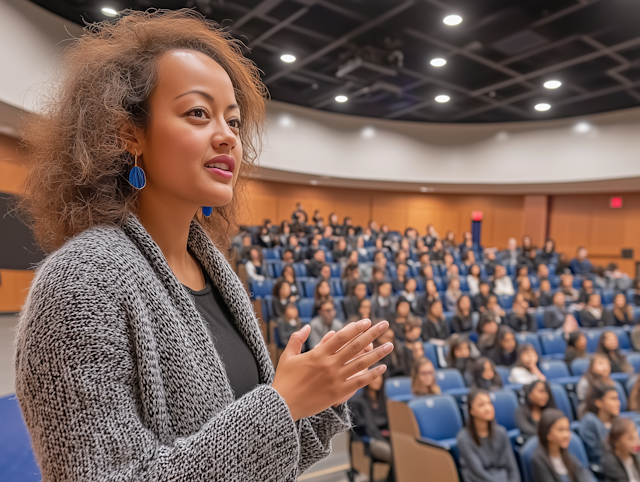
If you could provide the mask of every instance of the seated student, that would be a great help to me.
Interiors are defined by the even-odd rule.
[[[518,286],[518,295],[521,295],[526,302],[527,302],[528,308],[536,308],[540,306],[540,302],[533,291],[531,286],[531,282],[528,277],[524,277],[519,281]]]
[[[487,302],[486,307],[486,311],[495,314],[498,318],[500,323],[503,322],[506,315],[505,311],[501,307],[498,302],[497,296],[493,295],[490,295]]]
[[[286,280],[279,280],[274,286],[272,292],[272,319],[276,320],[283,316],[285,308],[289,303],[295,303],[296,299],[291,293],[291,286]]]
[[[474,311],[480,312],[484,312],[490,296],[490,287],[489,283],[483,281],[479,285],[479,293],[475,295],[473,301]]]
[[[577,276],[581,276],[585,277],[593,271],[593,267],[591,263],[587,258],[588,254],[587,249],[583,247],[578,247],[576,258],[572,259],[570,264],[570,268],[572,273]]]
[[[399,298],[396,304],[395,313],[392,319],[387,321],[390,321],[390,326],[399,338],[403,340],[404,334],[404,327],[406,322],[411,315],[411,308],[409,302],[402,298]]]
[[[291,264],[295,262],[292,249],[286,249],[282,254],[282,259],[283,263],[287,264]]]
[[[317,278],[318,281],[323,280],[329,281],[331,278],[331,266],[327,264],[325,264],[321,266],[319,274]]]
[[[585,446],[589,462],[593,464],[600,464],[602,455],[604,450],[603,442],[610,430],[612,421],[620,414],[620,402],[617,390],[612,385],[598,385],[592,386],[587,399],[587,413],[581,418],[578,432]]]
[[[592,328],[608,326],[614,326],[614,320],[609,311],[604,309],[601,302],[600,294],[594,293],[589,296],[587,304],[584,309],[580,313],[580,319],[582,327]]]
[[[602,470],[608,482],[636,482],[640,481],[640,462],[638,459],[638,453],[640,449],[640,438],[634,421],[628,418],[618,417],[612,423],[607,442],[606,449],[601,460]]]
[[[434,364],[428,359],[424,357],[415,361],[411,369],[411,385],[412,393],[417,396],[432,395],[436,395],[441,393],[441,390],[437,383]]]
[[[592,386],[597,385],[607,385],[614,386],[614,381],[610,378],[611,366],[607,357],[602,354],[596,353],[591,359],[587,370],[583,376],[580,379],[576,387],[576,396],[581,402],[586,400],[588,393]]]
[[[563,412],[554,408],[550,408],[544,411],[538,424],[538,433],[539,444],[533,454],[531,461],[532,482],[593,482],[595,478],[589,469],[584,467],[581,463],[568,449],[571,438],[571,432],[569,420]]]
[[[506,318],[506,324],[512,328],[516,332],[537,332],[537,323],[534,315],[527,312],[528,304],[523,300],[515,296],[512,307],[512,313],[508,314]]]
[[[525,440],[537,434],[538,424],[545,409],[552,408],[556,408],[550,388],[547,382],[539,380],[524,387],[525,396],[524,397],[524,403],[518,406],[514,413],[514,417],[517,428],[520,430],[522,436]]]
[[[449,325],[443,314],[442,303],[438,300],[431,304],[425,320],[423,324],[423,331],[424,339],[436,344],[444,344],[444,342],[451,334]]]
[[[593,281],[589,279],[584,279],[582,284],[582,288],[580,289],[578,298],[577,302],[581,304],[586,305],[588,301],[590,296],[595,293],[594,287],[593,285]]]
[[[474,251],[470,249],[467,249],[462,256],[462,261],[465,266],[469,269],[472,266],[477,262]]]
[[[573,318],[566,308],[565,303],[565,296],[560,290],[553,295],[553,304],[547,307],[544,314],[544,324],[545,328],[554,329],[562,328],[569,317]]]
[[[454,278],[458,279],[460,277],[460,273],[458,265],[452,264],[453,265],[449,266],[446,272],[446,278],[447,284]]]
[[[369,450],[372,457],[377,460],[392,464],[392,451],[390,443],[390,436],[388,422],[385,391],[383,385],[384,377],[377,377],[348,401],[353,416],[353,430],[357,436],[369,438]],[[371,367],[381,366],[380,361]],[[393,480],[390,474],[389,480]]]
[[[418,301],[418,296],[416,292],[417,287],[417,283],[415,279],[411,278],[407,278],[404,284],[404,288],[399,295],[399,299],[403,300],[409,303],[410,307],[412,313],[418,315],[419,310]]]
[[[296,304],[288,301],[281,316],[277,319],[278,335],[281,343],[285,345],[289,342],[291,335],[302,328],[302,323],[299,317],[299,313]]]
[[[391,284],[387,279],[379,285],[377,294],[372,296],[372,313],[375,318],[383,320],[388,320],[393,318],[395,305],[392,295],[392,288]]]
[[[529,269],[527,265],[525,264],[523,265],[519,265],[516,269],[516,278],[515,280],[518,285],[523,279],[528,278],[529,273]]]
[[[467,337],[453,334],[449,340],[449,351],[446,357],[447,367],[459,369],[465,379],[470,378],[471,374],[471,366],[475,357],[472,357],[471,347],[471,343]]]
[[[559,289],[565,296],[565,301],[569,303],[577,303],[579,298],[579,292],[573,286],[573,275],[565,273],[560,276],[560,284]]]
[[[515,383],[524,385],[528,385],[536,381],[546,381],[546,377],[539,369],[537,365],[538,361],[538,355],[534,347],[529,344],[524,344],[518,348],[518,356],[516,365],[511,370],[509,378],[509,383]]]
[[[402,342],[397,339],[393,330],[388,329],[378,337],[373,343],[374,349],[387,343],[392,343],[395,349],[379,361],[386,365],[387,369],[383,376],[386,378],[397,376],[409,376],[413,361],[413,356],[411,350]]]
[[[620,351],[618,338],[616,334],[610,331],[604,331],[600,337],[596,352],[605,356],[609,360],[611,367],[611,373],[617,373],[624,372],[629,373],[633,373],[633,367],[628,362],[625,356]]]
[[[300,262],[304,261],[305,257],[305,251],[299,244],[299,240],[296,235],[292,235],[288,237],[288,249],[292,252],[293,256],[293,262]]]
[[[500,321],[499,317],[492,312],[486,312],[481,314],[476,330],[478,334],[477,346],[481,353],[485,353],[488,349],[494,345]]]
[[[495,267],[497,266],[496,255],[495,250],[491,249],[484,250],[484,263],[485,271],[488,276],[493,276],[495,273]]]
[[[407,274],[408,270],[408,265],[405,263],[401,263],[396,265],[396,274],[397,274],[396,278],[392,280],[392,287],[394,293],[399,293],[404,289],[406,281],[410,279]]]
[[[446,311],[450,312],[455,311],[458,299],[461,297],[462,293],[460,289],[460,282],[459,278],[452,278],[449,282],[449,284],[445,294],[444,302]]]
[[[361,301],[366,298],[367,292],[367,287],[365,282],[359,282],[353,286],[346,296],[343,301],[343,307],[346,317],[349,321],[353,317],[358,315],[358,311]]]
[[[492,292],[496,295],[514,295],[515,292],[511,278],[507,275],[505,267],[501,265],[497,265],[495,271],[494,278],[492,284]]]
[[[440,296],[437,290],[437,287],[434,281],[431,279],[426,281],[425,287],[426,291],[425,295],[419,297],[418,302],[418,316],[424,317],[428,312],[431,304],[436,301],[440,301]]]
[[[588,358],[587,347],[587,337],[580,331],[577,330],[570,333],[567,338],[567,348],[566,346],[564,361],[570,367],[573,360],[581,358]]]
[[[262,281],[266,279],[267,272],[265,267],[263,265],[263,255],[262,250],[259,246],[254,246],[250,249],[249,256],[249,260],[245,262],[245,267],[247,274],[248,278],[253,281]]]
[[[503,386],[503,382],[501,376],[497,371],[494,362],[490,359],[486,357],[480,357],[473,362],[470,373],[470,377],[465,377],[466,382],[472,389],[497,390],[501,389]]]
[[[503,325],[499,327],[493,346],[485,349],[484,355],[491,359],[497,365],[511,367],[517,362],[517,341],[511,328],[507,326]]]
[[[443,266],[441,268],[441,272],[445,272],[448,273],[451,267],[454,266],[454,259],[452,255],[448,253],[444,256]],[[456,272],[455,274],[457,275],[460,273]]]
[[[404,337],[405,343],[413,342],[418,341],[423,341],[423,322],[420,318],[413,316],[408,316],[406,321],[404,325]]]
[[[425,283],[430,280],[433,281],[434,278],[433,267],[430,263],[426,265],[420,267],[420,276]]]
[[[616,326],[635,325],[636,323],[633,307],[628,304],[626,296],[624,293],[618,293],[614,298],[613,303],[614,307],[610,312]]]
[[[314,291],[314,305],[312,311],[312,317],[316,316],[321,306],[324,302],[329,300],[333,301],[333,297],[331,295],[331,289],[328,280],[320,280],[316,285]]]
[[[309,245],[307,249],[306,255],[306,259],[310,261],[314,259],[315,253],[319,250],[321,250],[319,240],[317,237],[314,237],[309,240]]]
[[[442,242],[439,240],[435,240],[433,247],[429,252],[431,262],[436,263],[444,263],[445,254],[444,250],[442,246]]]
[[[308,340],[309,347],[312,348],[316,346],[329,331],[339,331],[343,326],[342,322],[335,317],[336,311],[333,299],[329,298],[322,302],[319,308],[318,315],[310,321],[310,325],[311,329]]]
[[[349,321],[358,321],[364,319],[372,319],[371,309],[372,311],[371,299],[365,298],[360,301],[358,308],[357,316],[349,318]]]
[[[300,291],[297,282],[295,271],[292,265],[288,264],[283,267],[281,279],[289,283],[290,287],[291,295],[295,297],[297,301],[300,297]]]
[[[333,258],[334,262],[338,262],[340,263],[347,259],[349,255],[349,250],[345,238],[340,237],[336,243],[334,243],[333,252],[332,250]]]
[[[549,279],[544,279],[546,280],[541,280],[540,284],[540,288],[536,294],[538,301],[540,306],[545,307],[550,306],[553,302],[553,293],[551,289],[551,285]]]
[[[379,285],[386,281],[387,282],[385,269],[380,267],[374,267],[372,272],[372,276],[369,282],[368,287],[369,292],[373,295],[377,294],[378,289]]]
[[[475,390],[470,393],[468,398],[469,414],[467,426],[458,433],[456,438],[460,464],[460,472],[465,482],[520,482],[520,476],[510,439],[505,428],[495,423],[495,409],[488,392],[484,390]]]
[[[480,293],[481,273],[481,269],[477,264],[473,264],[469,269],[467,277],[467,283],[469,291],[471,296],[475,296]]]
[[[554,260],[556,255],[555,248],[555,242],[551,239],[549,239],[545,242],[544,247],[539,251],[537,259],[538,265],[547,265],[551,264]]]
[[[451,321],[453,332],[460,334],[465,333],[470,333],[473,329],[473,315],[470,298],[466,295],[463,295],[458,298],[456,305],[455,315]]]

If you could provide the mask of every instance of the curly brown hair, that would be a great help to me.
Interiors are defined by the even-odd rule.
[[[146,128],[150,118],[150,97],[157,83],[157,60],[165,52],[177,49],[188,49],[204,53],[221,65],[230,77],[243,120],[240,134],[243,144],[243,158],[232,202],[228,205],[216,208],[208,219],[198,214],[198,219],[218,246],[228,248],[230,235],[237,229],[236,218],[248,176],[261,150],[267,92],[256,65],[242,55],[242,44],[218,26],[193,10],[184,9],[176,11],[160,10],[143,12],[127,10],[115,21],[107,21],[87,26],[84,34],[65,51],[59,78],[42,102],[38,112],[28,120],[23,131],[23,142],[29,150],[31,163],[18,207],[25,214],[39,244],[46,251],[58,249],[69,238],[95,225],[122,225],[129,212],[136,213],[138,192],[128,184],[127,175],[134,162],[133,156],[126,150],[125,133],[129,127]]]

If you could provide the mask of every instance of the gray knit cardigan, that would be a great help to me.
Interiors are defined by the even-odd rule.
[[[292,481],[310,465],[330,454],[332,436],[350,428],[350,415],[345,404],[294,423],[286,403],[272,387],[274,372],[253,308],[239,279],[196,221],[191,224],[188,245],[221,292],[258,363],[261,384],[236,401],[223,366],[204,322],[190,296],[171,271],[160,249],[134,215],[121,227],[94,227],[74,237],[44,261],[38,269],[20,319],[15,363],[17,396],[32,440],[44,481]]]

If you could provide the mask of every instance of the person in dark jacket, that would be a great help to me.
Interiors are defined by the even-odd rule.
[[[374,348],[381,346],[385,343],[392,343],[395,349],[380,361],[388,367],[384,375],[384,379],[396,376],[410,376],[413,362],[413,356],[412,352],[405,344],[397,339],[393,330],[387,329],[373,344]]]
[[[490,359],[486,357],[481,357],[474,361],[471,367],[470,377],[467,381],[467,384],[472,388],[476,388],[490,391],[491,390],[497,390],[503,388],[503,381],[495,366],[494,362]]]
[[[473,314],[470,297],[466,295],[462,295],[458,300],[456,304],[456,313],[451,322],[452,327],[454,332],[459,334],[472,332],[473,328]]]
[[[291,292],[291,285],[285,280],[281,279],[276,282],[273,288],[272,295],[272,319],[276,320],[284,315],[285,307],[291,302],[296,302],[296,297]]]
[[[544,327],[550,329],[562,328],[568,316],[571,316],[566,309],[565,304],[565,295],[559,291],[553,295],[553,304],[547,307],[544,314]]]
[[[526,440],[531,437],[536,435],[539,422],[545,409],[552,408],[556,408],[550,388],[547,382],[538,380],[524,387],[525,394],[524,403],[518,406],[514,413],[514,417],[517,428],[520,430],[522,437]]]
[[[484,390],[473,390],[469,395],[468,401],[469,411],[469,419],[467,425],[457,435],[457,445],[460,457],[460,471],[465,482],[520,482],[520,475],[510,440],[505,428],[495,423],[495,410],[488,392]]]
[[[438,300],[431,304],[427,315],[423,325],[423,337],[425,340],[438,343],[438,339],[441,343],[451,335],[450,327],[443,314],[442,302]]]
[[[619,340],[616,334],[611,331],[606,331],[601,334],[596,351],[598,353],[602,354],[608,358],[611,366],[611,373],[617,373],[626,372],[631,374],[634,371],[632,366],[627,360],[625,355],[621,353],[619,346]]]
[[[507,317],[506,324],[512,328],[516,332],[530,332],[534,333],[537,332],[537,323],[533,314],[527,312],[528,305],[527,302],[520,299],[516,296],[514,299],[512,307],[512,313],[508,314]]]
[[[564,359],[567,365],[570,366],[573,360],[580,358],[588,358],[587,347],[587,337],[580,331],[573,331],[568,336]]]
[[[614,386],[608,385],[593,385],[587,398],[587,412],[580,421],[580,426],[578,432],[584,444],[590,464],[600,464],[604,449],[603,441],[608,434],[612,423],[620,412],[620,402],[617,390]]]
[[[582,247],[578,247],[576,255],[576,258],[572,259],[570,263],[570,268],[572,273],[577,276],[587,276],[593,271],[593,267],[591,263],[587,257],[588,253],[586,248]]]
[[[539,445],[534,451],[531,461],[532,482],[591,482],[595,480],[590,470],[584,467],[581,463],[568,449],[572,435],[568,418],[563,412],[557,409],[550,408],[544,411],[538,426],[538,432]]]
[[[607,448],[602,458],[602,471],[605,477],[605,482],[635,482],[640,481],[640,463],[638,459],[638,452],[640,448],[640,438],[635,424],[633,419],[620,417],[613,421],[608,438]]]
[[[600,294],[594,293],[589,295],[587,304],[584,309],[580,313],[580,322],[583,327],[592,328],[608,326],[615,326],[615,321],[609,310],[604,309],[601,302]]]
[[[362,300],[366,298],[367,292],[367,286],[365,282],[361,281],[356,283],[352,288],[352,291],[344,298],[343,303],[343,307],[345,314],[346,319],[349,320],[353,318],[358,316],[358,309]]]
[[[372,296],[372,316],[381,320],[389,320],[393,319],[395,312],[395,303],[392,294],[392,286],[390,281],[384,280],[378,287],[377,294]]]
[[[517,362],[517,341],[512,329],[508,326],[503,325],[499,327],[493,346],[485,350],[484,355],[491,359],[496,365],[511,367]]]
[[[482,281],[479,285],[480,292],[474,296],[474,310],[480,312],[484,312],[490,296],[491,296],[490,286],[488,282]]]
[[[289,302],[285,307],[282,316],[277,319],[278,336],[281,344],[286,345],[289,341],[291,335],[302,328],[302,323],[299,317],[298,309],[295,303]]]

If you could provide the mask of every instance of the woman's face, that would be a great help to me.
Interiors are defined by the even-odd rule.
[[[433,303],[432,303],[430,311],[433,316],[439,318],[442,316],[443,311],[442,304],[439,302],[435,302]]]
[[[586,337],[582,334],[581,334],[576,341],[575,344],[576,349],[580,351],[585,351],[587,347],[587,341]]]
[[[367,299],[363,299],[359,307],[359,313],[362,319],[369,318],[370,318],[371,314],[371,302]]]
[[[468,358],[470,355],[470,351],[469,344],[465,342],[466,343],[461,343],[454,351],[454,355],[456,359],[463,358]]]
[[[407,317],[410,311],[410,306],[408,302],[404,301],[398,304],[397,309],[397,315],[401,317]]]
[[[405,286],[405,290],[409,293],[412,293],[416,291],[417,285],[415,279],[409,279],[406,284]]]
[[[615,307],[620,309],[625,307],[626,305],[626,297],[624,294],[620,293],[616,295],[614,299],[614,303]]]
[[[294,271],[292,267],[291,266],[287,266],[283,269],[282,274],[285,279],[293,279],[294,275]]]
[[[529,401],[535,406],[542,408],[546,406],[549,401],[549,393],[548,393],[544,383],[540,382],[537,382],[530,392],[528,396]]]
[[[618,416],[620,412],[620,402],[618,394],[616,390],[611,390],[606,392],[606,393],[601,400],[596,400],[595,404],[598,409],[603,410],[611,416]]]
[[[320,273],[323,278],[327,279],[331,277],[331,270],[330,266],[326,265],[322,267]]]
[[[618,441],[615,448],[619,451],[626,453],[637,454],[640,450],[640,438],[636,426],[633,424],[629,424],[628,428],[626,431]]]
[[[298,318],[298,310],[296,306],[292,304],[291,304],[286,307],[285,312],[285,316],[287,320],[296,319]]]
[[[455,291],[459,290],[460,286],[460,282],[459,279],[455,278],[453,278],[450,282],[450,289],[454,291]]]
[[[558,420],[552,425],[548,433],[547,438],[548,442],[553,443],[564,449],[568,448],[571,438],[571,434],[569,421],[566,417]]]
[[[493,334],[497,333],[498,328],[498,324],[493,320],[487,322],[483,325],[482,332],[488,334]]]
[[[600,296],[596,294],[592,294],[589,298],[588,303],[589,306],[596,308],[601,308],[601,301]]]
[[[468,296],[465,296],[461,297],[459,306],[462,311],[466,311],[470,309],[471,305],[471,304],[470,300]]]
[[[223,206],[231,202],[242,159],[242,145],[240,137],[240,111],[229,76],[219,64],[203,53],[189,50],[172,50],[160,56],[157,64],[158,82],[150,99],[150,119],[146,130],[136,129],[127,150],[133,154],[138,151],[138,163],[145,171],[147,184],[139,194],[140,212],[144,211],[146,204],[160,210],[162,205],[171,212],[182,211],[191,217],[200,206]]]
[[[536,365],[538,361],[538,357],[537,352],[533,349],[528,349],[521,353],[521,359],[523,366],[528,367],[532,367]]]
[[[550,252],[554,251],[553,250],[553,242],[549,240],[545,242],[545,251]]]
[[[329,284],[325,281],[321,282],[318,288],[318,293],[322,296],[328,296],[330,293],[330,288]]]
[[[419,370],[418,375],[420,381],[424,386],[429,387],[433,385],[435,381],[435,369],[431,363],[425,363],[420,366]]]
[[[608,378],[611,372],[611,368],[609,360],[601,356],[599,356],[594,359],[592,370],[593,373],[599,375],[604,378]]]
[[[280,299],[284,299],[288,298],[291,294],[291,288],[289,284],[290,283],[283,283],[281,286],[279,291]]]
[[[618,348],[619,344],[618,338],[614,333],[610,332],[606,332],[603,336],[604,336],[604,340],[603,341],[604,347],[608,350],[615,350]]]
[[[563,308],[565,307],[565,297],[563,293],[561,292],[556,292],[553,297],[553,301],[554,305],[558,307]]]
[[[478,419],[488,422],[492,421],[495,417],[495,409],[491,400],[489,396],[484,393],[479,393],[475,398],[469,410],[469,414]]]
[[[349,263],[352,264],[357,264],[358,262],[358,252],[356,251],[352,251],[349,256]]]
[[[479,277],[481,272],[480,267],[477,265],[473,265],[470,270],[470,274],[475,277]]]
[[[428,280],[426,283],[426,292],[430,295],[435,295],[436,291],[437,293],[437,288],[435,284],[432,280]]]
[[[354,293],[357,298],[361,300],[366,297],[367,289],[366,285],[364,284],[357,284],[354,289]]]
[[[250,253],[251,261],[255,263],[260,261],[259,258],[259,253],[257,249],[251,249]]]
[[[505,353],[510,353],[514,351],[516,347],[516,342],[515,338],[513,334],[509,332],[507,332],[504,336],[500,342],[500,344]]]
[[[493,369],[492,365],[489,361],[485,361],[481,377],[486,380],[491,380],[495,377],[495,373]]]
[[[531,287],[531,283],[529,278],[527,277],[523,277],[520,282],[520,289],[524,291],[528,291]]]

